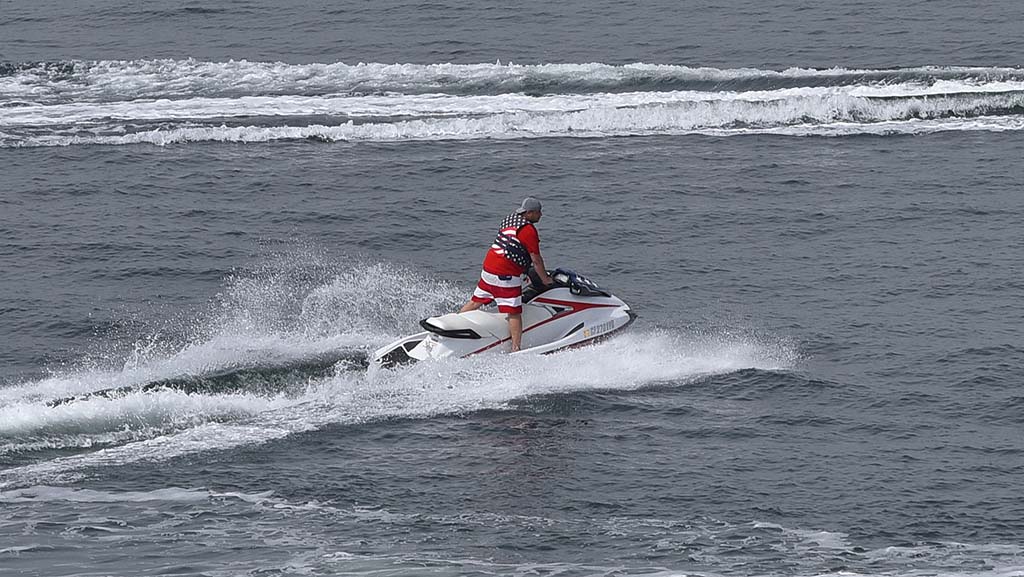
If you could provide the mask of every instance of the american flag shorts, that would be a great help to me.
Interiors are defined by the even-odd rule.
[[[486,304],[493,301],[497,303],[499,312],[511,314],[522,314],[522,279],[520,275],[502,276],[492,274],[483,269],[480,278],[472,297],[473,301]]]

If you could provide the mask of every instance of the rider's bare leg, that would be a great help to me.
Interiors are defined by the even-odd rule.
[[[522,325],[522,314],[508,314],[507,317],[510,331],[511,343],[511,351],[514,352],[519,351],[521,347]]]

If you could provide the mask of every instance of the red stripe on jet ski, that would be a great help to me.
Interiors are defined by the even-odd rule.
[[[568,313],[557,315],[551,319],[583,310],[595,308],[617,307],[621,305],[609,304],[583,303],[579,302],[567,301],[545,298],[535,298],[532,302],[538,302],[538,303],[569,307],[573,309],[572,313]],[[539,323],[537,326],[544,323]]]
[[[561,312],[541,322],[524,329],[523,333],[543,325],[554,320],[562,318],[587,309],[596,308],[617,307],[621,305],[607,304],[584,303],[544,298],[535,298],[532,302],[568,307],[573,310]],[[510,340],[510,336],[484,347],[465,356],[468,356],[483,352]]]

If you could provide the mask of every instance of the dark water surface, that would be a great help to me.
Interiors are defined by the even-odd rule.
[[[711,2],[707,0],[627,2],[606,1],[553,3],[533,0],[518,3],[388,0],[370,3],[342,3],[314,0],[283,3],[264,0],[172,0],[158,4],[123,0],[90,0],[72,3],[50,0],[31,2],[4,0],[0,31],[5,35],[0,58],[15,62],[77,58],[88,60],[191,57],[211,61],[238,59],[293,62],[476,63],[499,60],[525,63],[594,62],[613,64],[645,62],[707,66],[772,68],[849,66],[880,68],[935,65],[1020,66],[1024,47],[1019,26],[1024,17],[1024,4],[1010,0],[974,4],[944,0],[809,2],[794,0]]]
[[[821,2],[474,4],[384,2],[364,5],[245,2],[0,2],[0,507],[0,574],[17,575],[919,575],[1008,577],[1024,575],[1024,395],[1022,389],[1024,78],[1020,2]],[[496,223],[527,193],[543,199],[542,246],[548,264],[574,267],[614,291],[642,315],[628,334],[604,344],[541,358],[475,358],[378,372],[365,369],[367,352],[415,329],[419,318],[456,307],[467,297]]]

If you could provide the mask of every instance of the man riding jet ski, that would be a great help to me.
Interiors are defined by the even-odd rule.
[[[459,313],[472,311],[496,301],[498,312],[507,314],[511,351],[520,351],[523,330],[522,309],[522,293],[523,275],[532,267],[537,273],[541,285],[548,285],[552,282],[546,271],[540,252],[539,235],[535,225],[542,217],[541,203],[533,197],[527,197],[516,211],[505,218],[498,227],[498,232],[483,262],[481,275],[470,301],[463,306]]]
[[[548,275],[552,282],[543,287],[538,274],[530,274],[535,285],[523,290],[521,353],[545,354],[602,340],[628,326],[636,317],[627,304],[588,279],[570,270],[557,269]],[[467,356],[490,352],[509,352],[512,346],[509,324],[500,312],[491,312],[479,309],[427,318],[419,322],[425,331],[403,338],[373,352],[372,362],[385,368],[420,360]]]
[[[373,358],[376,363],[387,366],[429,358],[462,357],[487,351],[508,351],[514,353],[524,350],[546,353],[601,338],[628,325],[635,317],[626,304],[587,279],[569,270],[558,269],[550,276],[544,267],[536,224],[542,217],[541,202],[528,196],[516,211],[505,218],[499,226],[497,235],[485,257],[480,278],[471,299],[459,312],[426,319],[419,324],[427,331],[400,340],[375,352]],[[523,276],[529,269],[533,285],[524,295]],[[497,303],[497,313],[479,310],[490,303]]]

